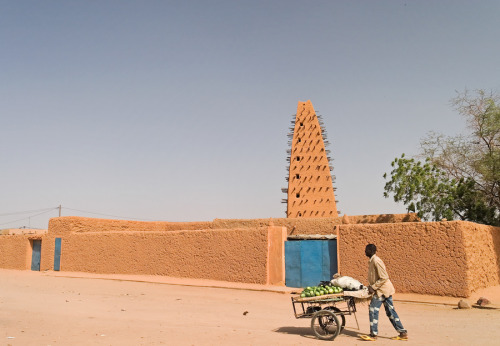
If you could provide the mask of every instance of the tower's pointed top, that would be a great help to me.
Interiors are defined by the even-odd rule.
[[[311,101],[309,100],[305,101],[298,101],[297,114],[301,113],[302,111],[307,109],[308,110],[312,113],[315,113],[314,108]]]

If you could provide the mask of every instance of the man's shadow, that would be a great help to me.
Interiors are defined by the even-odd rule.
[[[316,337],[310,327],[301,327],[287,326],[285,327],[281,327],[273,330],[274,332],[286,334],[290,334],[299,335],[303,337],[308,338],[315,339]],[[344,335],[349,337],[358,338],[360,334],[362,334],[360,330],[356,329],[352,329],[344,328],[339,335]]]

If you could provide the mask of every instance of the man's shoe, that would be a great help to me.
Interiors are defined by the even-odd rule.
[[[367,341],[375,341],[377,340],[377,336],[375,335],[364,335],[360,334],[359,336],[362,340]]]
[[[400,333],[400,335],[395,337],[391,338],[391,340],[396,340],[407,341],[408,339],[408,334],[406,333]]]

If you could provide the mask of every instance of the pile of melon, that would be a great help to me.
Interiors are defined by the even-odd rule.
[[[301,293],[300,298],[310,297],[320,296],[324,295],[333,294],[344,292],[342,288],[337,286],[328,286],[320,285],[318,286],[306,287]]]

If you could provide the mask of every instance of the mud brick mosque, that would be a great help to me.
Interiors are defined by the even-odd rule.
[[[369,243],[375,243],[388,268],[396,289],[400,292],[466,297],[478,289],[500,284],[500,228],[462,221],[423,222],[414,214],[338,215],[325,127],[310,101],[299,102],[290,135],[288,187],[282,190],[288,196],[284,201],[287,205],[285,218],[238,219],[217,219],[200,222],[147,222],[66,216],[51,218],[47,230],[2,230],[0,236],[0,268],[20,270],[86,272],[94,273],[156,275],[275,285],[293,286],[292,270],[299,275],[316,270],[300,253],[291,255],[287,250],[300,242],[307,246],[317,241],[328,253],[330,266],[325,275],[330,275],[332,270],[366,281],[366,259],[363,248]],[[419,265],[414,264],[418,257]]]

